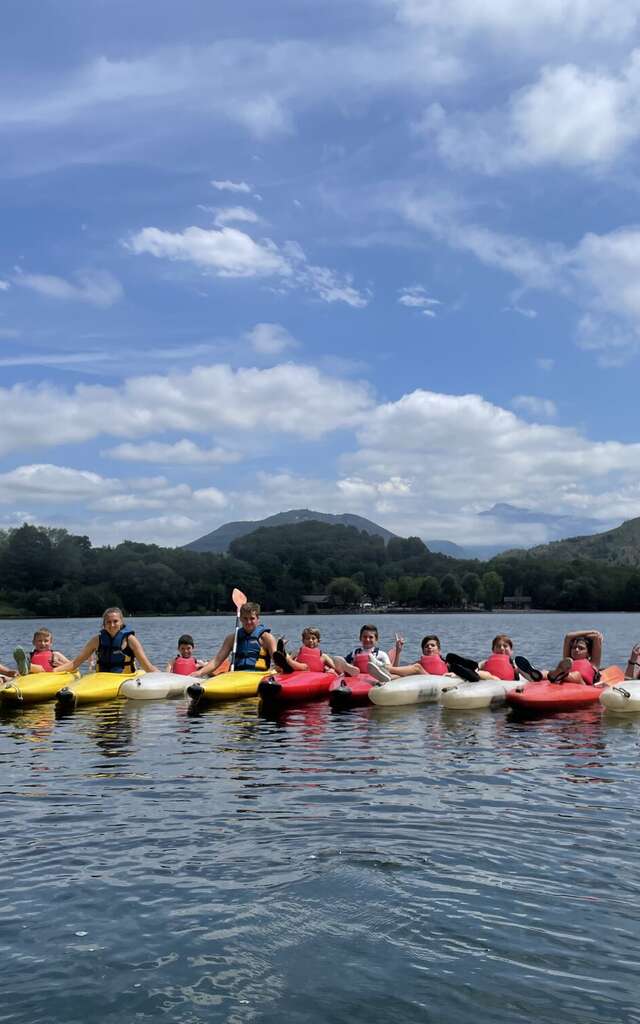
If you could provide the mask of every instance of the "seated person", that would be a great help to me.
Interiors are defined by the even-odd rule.
[[[557,666],[545,675],[550,682],[557,683],[571,682],[592,685],[598,681],[600,676],[599,670],[602,656],[603,635],[598,631],[592,630],[567,633],[564,639],[563,650],[563,656]]]
[[[426,674],[439,675],[450,674],[446,660],[442,657],[440,639],[435,635],[426,635],[421,642],[422,657],[416,662],[405,666],[393,665],[383,666],[378,663],[376,659],[370,659],[368,665],[368,672],[381,682],[386,682],[394,678],[404,677],[419,674]],[[397,646],[401,648],[403,643],[402,638],[397,638]]]
[[[254,602],[246,602],[239,608],[240,627],[226,636],[214,657],[191,674],[196,677],[203,677],[212,675],[225,659],[233,654],[233,671],[256,671],[267,672],[276,648],[276,641],[269,628],[260,623],[260,605]]]
[[[164,671],[180,675],[189,675],[204,665],[203,661],[196,659],[193,653],[195,647],[195,643],[192,636],[188,634],[182,634],[179,638],[177,643],[178,655],[168,662]]]
[[[368,674],[371,659],[382,668],[387,668],[392,664],[390,656],[378,646],[379,634],[376,625],[365,624],[361,628],[359,635],[360,645],[354,648],[346,657],[346,662],[355,666],[362,674]],[[404,642],[403,638],[396,634],[394,657],[394,664],[398,659]]]
[[[32,638],[33,648],[28,657],[22,648],[18,646],[14,651],[14,658],[21,672],[25,669],[23,675],[27,672],[34,673],[51,672],[69,661],[61,652],[53,650],[53,634],[48,628],[42,628],[35,631]]]
[[[358,675],[358,669],[339,656],[332,657],[320,650],[320,630],[315,627],[306,627],[302,632],[302,646],[294,658],[288,654],[284,648],[286,643],[285,637],[278,641],[278,648],[273,655],[274,664],[284,673],[289,673],[295,671],[305,671],[322,672],[328,670],[350,675]]]

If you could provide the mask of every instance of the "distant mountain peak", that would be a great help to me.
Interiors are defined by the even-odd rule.
[[[187,550],[223,553],[227,551],[231,542],[261,527],[272,527],[295,524],[308,521],[318,521],[333,525],[351,526],[373,535],[381,536],[386,541],[396,536],[385,528],[359,515],[348,513],[336,514],[320,512],[308,509],[295,509],[278,513],[258,521],[237,521],[224,524],[213,531],[185,545]]]

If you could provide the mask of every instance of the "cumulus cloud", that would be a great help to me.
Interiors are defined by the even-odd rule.
[[[284,434],[315,440],[332,431],[352,426],[372,404],[369,389],[362,383],[346,382],[324,375],[314,367],[290,364],[261,369],[247,367],[237,371],[222,363],[163,375],[131,376],[118,388],[82,384],[69,390],[48,386],[0,388],[0,454],[40,446],[76,443],[103,436],[135,439],[165,431],[200,434],[237,432],[249,435],[259,429],[261,437]]]
[[[102,307],[110,307],[122,298],[124,293],[121,283],[108,271],[79,271],[74,274],[74,281],[72,282],[58,276],[40,274],[18,273],[14,279],[14,283],[36,292],[44,297],[58,300],[83,302]]]
[[[108,480],[93,472],[48,464],[32,464],[18,467],[8,472],[0,474],[0,502],[11,503],[18,501],[28,501],[40,504],[44,502],[57,504],[91,500],[100,494],[106,488],[120,490],[120,484],[114,480]]]
[[[429,296],[424,287],[419,285],[401,288],[399,292],[398,303],[408,308],[420,309],[425,315],[432,316],[436,315],[433,308],[441,304],[439,300]]]
[[[281,248],[268,237],[258,242],[237,228],[206,229],[191,226],[180,232],[170,232],[148,226],[132,236],[124,245],[136,255],[149,254],[155,257],[190,263],[221,278],[277,278],[283,288],[299,287],[305,288],[327,303],[343,302],[355,308],[362,308],[368,304],[369,296],[355,288],[349,275],[341,276],[331,269],[309,263],[299,243],[288,242]]]
[[[214,214],[214,223],[219,227],[223,227],[231,223],[258,223],[262,220],[257,213],[249,208],[241,206],[218,208],[213,210]]]
[[[543,68],[534,82],[516,91],[503,109],[446,114],[440,103],[431,104],[417,128],[420,132],[433,138],[440,154],[445,160],[490,174],[521,167],[555,164],[569,168],[605,165],[617,159],[640,135],[640,51],[634,51],[621,72],[594,71],[571,64]]]
[[[247,333],[247,337],[254,351],[262,355],[278,355],[289,348],[294,348],[298,346],[298,342],[282,325],[275,323],[258,323]]]
[[[148,442],[139,444],[131,442],[123,443],[105,451],[105,455],[114,459],[131,462],[184,465],[224,465],[238,462],[242,457],[240,453],[218,446],[211,448],[202,448],[189,439],[183,439],[174,443]]]

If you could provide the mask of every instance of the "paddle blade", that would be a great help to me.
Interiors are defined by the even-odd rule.
[[[600,682],[610,685],[624,681],[624,671],[618,666],[611,666],[601,670],[600,676]]]
[[[232,592],[232,601],[238,612],[242,606],[247,602],[247,598],[245,594],[238,588],[234,588]]]

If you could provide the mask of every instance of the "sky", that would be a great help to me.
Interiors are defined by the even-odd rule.
[[[640,163],[640,0],[328,0],[135,0],[4,0],[0,71],[0,529],[31,522],[89,535],[95,545],[135,540],[172,546],[184,544],[231,520],[258,519],[289,508],[358,513],[399,534],[471,544],[533,545],[558,535],[554,518],[593,533],[640,514]],[[497,503],[524,510],[522,515],[489,513]]]

